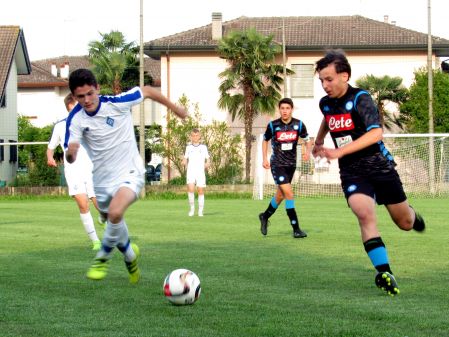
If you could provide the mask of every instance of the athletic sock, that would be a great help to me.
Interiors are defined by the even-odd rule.
[[[293,230],[299,230],[299,223],[295,209],[294,200],[286,200],[285,207],[286,207],[286,211],[290,221],[291,227],[292,225]]]
[[[200,194],[202,195],[198,195],[198,205],[199,213],[202,213],[204,208],[205,199],[204,194]]]
[[[80,217],[83,225],[87,234],[88,234],[89,239],[94,242],[99,240],[98,236],[97,236],[94,224],[94,221],[91,215],[90,211],[86,212],[88,213],[80,213]]]
[[[116,224],[111,223],[108,218],[106,228],[103,236],[101,249],[97,252],[96,258],[105,259],[109,259],[110,255],[113,250],[117,245],[123,228],[124,222],[123,220]]]
[[[274,198],[273,196],[270,202],[268,207],[263,214],[263,216],[265,219],[269,219],[276,211],[279,205],[276,202],[275,196]]]
[[[194,204],[195,194],[190,192],[188,192],[188,199],[190,207],[190,210],[194,210]]]
[[[387,252],[385,245],[380,237],[376,237],[368,240],[363,243],[366,251],[373,265],[378,272],[388,272],[391,274],[393,274],[390,268]]]

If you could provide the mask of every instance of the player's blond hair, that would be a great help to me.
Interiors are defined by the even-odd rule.
[[[64,103],[66,107],[67,110],[70,111],[69,105],[75,103],[76,105],[76,101],[73,95],[71,94],[73,93],[70,93],[66,95],[64,99]]]

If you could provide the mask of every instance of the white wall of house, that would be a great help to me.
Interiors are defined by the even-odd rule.
[[[0,108],[0,139],[4,139],[4,142],[17,141],[18,137],[17,118],[17,69],[15,61],[13,61],[7,83],[6,88],[6,105],[4,108]],[[0,162],[0,180],[10,182],[16,174],[17,166],[18,162],[12,163],[10,161],[10,146],[4,146],[3,150],[4,152],[4,160]]]
[[[192,103],[198,103],[205,123],[209,122],[213,119],[227,121],[229,117],[226,112],[218,109],[217,104],[219,97],[218,87],[221,83],[217,75],[227,67],[226,61],[214,55],[191,55],[181,56],[171,54],[169,64],[165,56],[161,58],[161,89],[164,94],[168,95],[168,80],[170,84],[170,98],[176,102],[184,93]],[[403,77],[403,83],[407,88],[413,83],[414,71],[427,64],[427,52],[405,52],[397,53],[387,52],[377,52],[374,56],[372,52],[348,52],[348,58],[352,67],[352,75],[350,83],[354,85],[355,81],[364,75],[371,74],[378,76],[388,75]],[[317,77],[315,76],[313,87],[315,97],[307,98],[294,98],[295,104],[294,116],[303,120],[307,126],[312,136],[317,133],[322,117],[318,107],[319,100],[325,94]],[[286,66],[290,68],[292,64],[314,64],[324,54],[320,53],[300,53],[289,55]],[[264,123],[271,118],[263,117],[255,122],[256,131],[265,127]],[[166,114],[166,109],[162,109],[162,119]],[[169,66],[170,79],[167,78],[168,64]],[[291,91],[287,90],[288,97]]]
[[[231,128],[237,128],[240,124],[231,122],[227,112],[218,109],[217,104],[219,97],[218,88],[221,82],[217,75],[227,67],[226,61],[213,54],[204,54],[178,55],[170,55],[169,62],[165,56],[161,57],[161,89],[163,94],[169,94],[171,99],[175,101],[185,94],[192,103],[198,103],[205,123],[209,123],[212,119],[227,121]],[[388,51],[378,52],[366,51],[368,52],[348,52],[347,55],[352,68],[352,75],[350,83],[353,85],[358,78],[368,74],[379,76],[387,75],[402,77],[404,86],[408,87],[413,83],[414,71],[427,64],[427,52],[392,52]],[[294,98],[295,107],[294,112],[294,117],[301,119],[307,126],[310,136],[314,137],[318,131],[322,118],[318,105],[320,99],[325,95],[318,77],[314,74],[313,85],[313,97],[305,98]],[[288,55],[287,68],[293,64],[309,64],[314,65],[317,60],[322,57],[323,53],[302,52]],[[262,116],[255,120],[252,134],[257,135],[264,132],[268,121],[273,118],[278,118],[277,113],[274,117]],[[287,85],[287,96],[291,96],[289,79]],[[166,109],[162,108],[162,118],[165,119]],[[330,138],[325,141],[332,146]],[[253,148],[253,156],[257,150]],[[169,72],[170,78],[166,77]],[[253,171],[255,166],[253,161]]]
[[[42,127],[53,124],[59,120],[67,116],[67,112],[64,103],[64,97],[68,94],[69,90],[68,88],[53,87],[49,88],[20,88],[18,92],[18,113],[23,116],[28,117],[33,126]]]

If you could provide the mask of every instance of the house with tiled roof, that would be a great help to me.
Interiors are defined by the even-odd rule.
[[[87,56],[63,56],[55,58],[39,60],[31,62],[32,72],[28,75],[20,75],[18,81],[18,110],[21,115],[27,117],[34,126],[41,127],[50,125],[67,116],[63,100],[65,96],[69,93],[68,82],[69,73],[74,70],[81,68],[91,68],[92,66]],[[157,87],[160,86],[160,61],[146,57],[144,70],[153,78],[153,86]],[[146,100],[145,104],[146,120],[147,125],[157,122],[160,118],[160,105],[154,102]],[[133,112],[135,125],[139,125],[139,109],[137,106]]]
[[[318,101],[324,94],[319,81],[314,73],[314,64],[328,48],[341,48],[345,51],[352,66],[352,83],[365,74],[400,76],[405,86],[409,86],[413,80],[415,70],[427,64],[427,34],[400,27],[387,21],[381,22],[357,15],[353,16],[289,17],[241,17],[223,23],[221,13],[213,13],[211,24],[147,42],[144,49],[146,55],[161,60],[161,91],[176,101],[183,93],[193,102],[198,102],[202,114],[207,114],[209,119],[227,120],[229,117],[227,111],[220,111],[217,106],[219,95],[218,89],[220,82],[218,75],[227,65],[225,60],[219,58],[216,51],[219,40],[232,30],[245,30],[252,28],[263,34],[273,34],[275,41],[282,46],[284,28],[286,58],[285,65],[296,72],[286,80],[286,94],[296,102],[295,115],[300,117],[309,126],[312,136],[318,129],[321,118],[318,108]],[[441,64],[440,58],[449,54],[449,40],[433,36],[432,41],[432,55],[435,68]],[[262,133],[269,117],[264,117],[255,121],[255,133]],[[275,62],[283,64],[283,58],[280,54]],[[232,123],[236,127],[240,127],[241,123]]]
[[[29,74],[31,70],[24,34],[22,30],[19,26],[0,26],[0,185],[4,185],[15,177],[18,163],[17,152],[17,146],[11,145],[1,145],[1,143],[13,143],[18,141],[17,102],[17,77],[21,74]]]
[[[184,94],[193,102],[198,104],[200,111],[205,121],[218,120],[227,121],[234,132],[243,134],[244,130],[242,121],[232,121],[229,113],[218,108],[220,78],[218,76],[229,64],[218,56],[217,47],[221,38],[233,30],[246,30],[253,28],[262,34],[274,36],[274,41],[285,48],[285,59],[281,53],[274,62],[284,64],[296,73],[286,78],[284,91],[295,103],[294,116],[304,121],[311,136],[315,136],[319,128],[322,118],[318,105],[320,98],[325,95],[320,82],[314,72],[315,62],[324,55],[325,50],[332,48],[340,48],[345,51],[352,67],[351,85],[360,77],[370,74],[377,76],[389,75],[402,77],[404,86],[410,86],[414,78],[414,71],[427,65],[427,34],[400,27],[385,18],[384,22],[373,20],[359,15],[349,16],[240,17],[223,23],[221,13],[212,13],[211,24],[150,41],[145,43],[144,50],[146,55],[161,60],[161,91],[175,101]],[[442,57],[449,55],[449,39],[432,36],[432,56],[434,67],[440,67]],[[270,116],[259,116],[253,122],[253,135],[256,137],[264,132]],[[258,147],[253,146],[253,159]],[[253,171],[256,165],[252,165]]]

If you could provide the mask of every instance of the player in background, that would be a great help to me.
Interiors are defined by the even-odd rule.
[[[98,210],[96,199],[93,187],[92,176],[93,165],[84,148],[80,146],[78,160],[72,164],[68,163],[64,155],[64,173],[68,188],[68,193],[76,202],[79,208],[81,221],[89,238],[92,242],[92,250],[99,250],[101,246],[101,242],[98,237],[95,228],[93,219],[89,207],[89,198]],[[53,167],[58,167],[54,157],[54,151],[58,145],[64,150],[64,142],[66,127],[66,118],[55,124],[47,150],[47,165]],[[77,103],[70,92],[64,100],[67,111],[70,112]]]
[[[190,207],[189,216],[193,216],[195,211],[195,185],[197,186],[198,194],[198,216],[202,217],[205,202],[204,195],[204,189],[206,186],[206,181],[205,170],[207,170],[210,164],[210,160],[208,150],[206,145],[200,143],[201,135],[199,129],[193,129],[190,136],[191,142],[186,148],[184,157],[182,162],[184,166],[187,166],[187,181],[188,199]]]
[[[125,213],[128,207],[135,202],[144,183],[145,168],[137,147],[131,111],[131,107],[142,102],[146,98],[150,98],[166,106],[181,118],[186,118],[187,112],[182,108],[177,106],[170,101],[157,90],[148,86],[136,87],[117,96],[107,96],[99,95],[99,86],[95,77],[91,71],[86,69],[79,69],[72,72],[69,77],[69,86],[71,91],[78,103],[68,116],[65,144],[67,148],[66,155],[67,161],[71,163],[76,161],[81,142],[86,149],[93,163],[93,182],[99,208],[103,213],[107,214],[107,225],[103,236],[102,245],[87,273],[87,277],[94,280],[101,280],[106,276],[108,265],[112,252],[115,247],[124,255],[124,259],[131,283],[137,283],[140,278],[140,270],[138,266],[139,248],[130,242],[127,225],[124,218]]]
[[[271,200],[265,212],[259,214],[259,218],[261,226],[261,232],[265,237],[267,234],[268,220],[275,212],[285,198],[285,208],[293,230],[293,238],[302,238],[307,237],[306,233],[300,229],[298,217],[295,208],[294,196],[291,184],[296,168],[297,152],[297,145],[300,137],[306,142],[306,150],[303,155],[303,161],[309,161],[311,145],[305,124],[302,121],[292,117],[294,107],[293,102],[290,98],[284,98],[279,101],[278,106],[281,117],[269,123],[265,132],[262,147],[263,168],[267,169],[271,168],[272,175],[277,187],[275,195]],[[270,161],[267,158],[268,142],[271,141],[272,153]]]
[[[380,288],[392,295],[399,294],[399,289],[390,267],[386,247],[380,235],[377,225],[375,204],[385,205],[393,221],[400,229],[408,231],[414,229],[419,232],[425,231],[425,224],[421,216],[409,206],[400,178],[395,168],[395,163],[392,156],[382,143],[383,135],[382,124],[378,110],[368,92],[355,88],[348,84],[351,74],[351,67],[343,51],[339,50],[331,50],[322,58],[316,62],[316,70],[323,88],[327,95],[320,100],[319,106],[324,116],[316,138],[313,150],[313,155],[329,159],[338,159],[340,171],[341,185],[349,206],[357,218],[360,226],[362,240],[365,250],[377,272],[374,283]],[[325,135],[330,132],[335,148],[327,148],[323,146]]]

